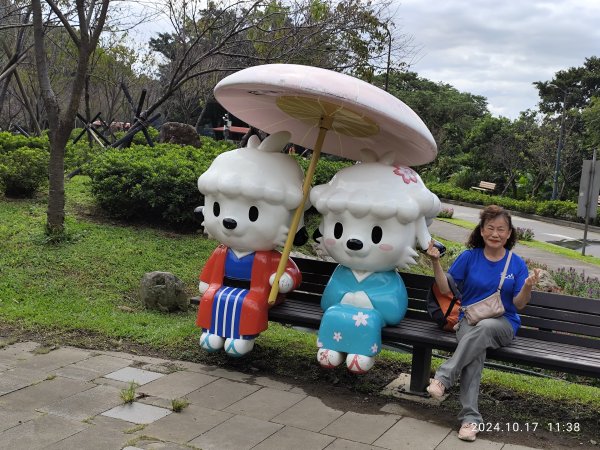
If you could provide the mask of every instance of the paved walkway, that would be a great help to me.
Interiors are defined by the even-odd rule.
[[[0,449],[46,449],[57,450],[128,449],[284,449],[447,449],[476,448],[514,450],[530,448],[479,438],[475,445],[457,440],[456,431],[448,427],[411,417],[410,409],[402,406],[392,398],[389,403],[377,410],[364,413],[337,406],[340,401],[310,395],[303,388],[271,379],[199,364],[146,357],[123,353],[90,351],[66,346],[41,354],[37,343],[24,341],[0,349]],[[139,383],[136,401],[125,405],[119,394],[132,381]],[[190,403],[181,413],[171,412],[171,399],[184,398]]]

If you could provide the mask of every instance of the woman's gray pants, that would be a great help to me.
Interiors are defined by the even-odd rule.
[[[464,318],[460,321],[460,325],[456,333],[458,345],[452,357],[443,363],[436,372],[435,379],[439,380],[447,389],[453,386],[460,375],[460,400],[462,409],[458,417],[460,423],[482,423],[483,421],[478,409],[478,400],[481,377],[487,350],[509,345],[514,337],[514,332],[511,323],[504,317],[483,319],[474,326],[468,324]]]

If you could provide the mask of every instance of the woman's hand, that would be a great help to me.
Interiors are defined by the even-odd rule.
[[[441,256],[439,249],[434,246],[434,241],[432,238],[429,243],[426,253],[429,258],[433,261],[439,260]]]
[[[524,283],[528,288],[532,288],[539,282],[540,278],[540,269],[538,268],[534,268],[532,273],[527,277]]]

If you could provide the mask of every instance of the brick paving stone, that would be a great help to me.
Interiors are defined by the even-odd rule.
[[[14,368],[3,372],[0,378],[0,395],[2,395],[22,389],[30,385],[38,383],[44,380],[48,377],[47,373],[43,371],[20,368]]]
[[[104,378],[107,378],[130,383],[133,382],[140,386],[141,386],[164,376],[164,374],[144,370],[132,367],[126,367],[105,375]]]
[[[2,441],[2,432],[9,429],[28,421],[33,420],[44,415],[45,414],[37,412],[34,410],[25,410],[21,411],[5,410],[3,406],[0,406],[0,441]]]
[[[169,399],[173,399],[182,397],[189,393],[218,379],[212,376],[199,373],[184,371],[180,371],[166,375],[141,387],[138,391],[145,394]]]
[[[210,409],[221,410],[257,391],[260,387],[237,382],[225,379],[219,379],[211,383],[186,395],[185,398],[192,403]]]
[[[212,366],[199,363],[195,363],[186,361],[178,360],[174,360],[173,362],[175,365],[187,370],[194,372],[207,373],[214,370],[216,366]]]
[[[224,409],[225,411],[252,417],[265,420],[269,420],[286,410],[303,399],[306,396],[268,388],[263,388]]]
[[[4,432],[0,437],[0,450],[25,450],[44,449],[51,445],[90,426],[80,422],[66,419],[50,415],[46,415],[24,423],[18,426]]]
[[[288,391],[294,387],[292,384],[287,383],[275,380],[268,377],[261,376],[257,376],[250,380],[254,383],[262,386],[285,391]]]
[[[252,376],[244,373],[239,372],[218,367],[206,373],[212,376],[225,378],[236,381],[241,381],[246,382],[252,378]]]
[[[276,432],[284,426],[246,416],[233,416],[232,418],[213,428],[209,431],[190,441],[188,443],[204,450],[241,450],[250,449]]]
[[[52,445],[45,448],[45,450],[97,450],[120,449],[134,437],[130,434],[125,434],[122,430],[123,421],[118,421],[121,427],[116,425],[112,426],[99,425],[95,423],[83,430]]]
[[[39,409],[40,411],[75,420],[84,420],[94,416],[122,403],[120,396],[120,390],[109,386],[97,385],[97,386],[64,399],[50,404]]]
[[[345,413],[339,410],[334,409],[327,406],[319,399],[315,397],[307,397],[272,419],[273,422],[279,423],[317,432],[328,426],[332,422]]]
[[[327,447],[327,450],[381,450],[382,448],[371,445],[360,443],[354,441],[350,441],[345,439],[337,438],[332,444]]]
[[[33,370],[37,370],[49,372],[55,371],[61,367],[77,362],[89,357],[90,353],[91,352],[71,347],[61,347],[48,353],[37,355],[33,358],[30,358],[25,361],[19,362],[16,367]]]
[[[73,365],[69,365],[56,370],[55,374],[59,376],[76,380],[85,381],[91,381],[102,376],[103,375],[99,372],[87,369],[77,367]]]
[[[456,431],[452,431],[436,448],[436,450],[464,450],[473,448],[473,443],[460,440]],[[478,437],[475,443],[477,450],[508,450],[506,445],[505,447],[503,443],[494,442]]]
[[[453,431],[447,427],[409,417],[406,417],[400,420],[379,438],[373,444],[388,449],[404,449],[409,448],[430,449],[434,449]]]
[[[35,355],[32,351],[39,347],[39,344],[34,342],[21,342],[12,344],[0,349],[0,363],[13,367],[17,362],[26,360],[34,357]]]
[[[189,405],[179,413],[175,413],[160,419],[144,428],[143,433],[161,439],[181,443],[185,443],[195,438],[231,418],[232,414],[200,407],[195,405]]]
[[[368,444],[371,444],[391,427],[396,423],[396,418],[385,415],[374,415],[351,412],[347,412],[322,430],[321,433],[335,436],[350,440]]]
[[[60,377],[52,378],[0,397],[0,414],[4,411],[22,411],[33,410],[69,397],[77,393],[92,388],[93,384],[67,379]]]
[[[97,372],[102,376],[107,374],[129,366],[132,364],[132,360],[103,354],[92,356],[82,361],[73,364],[72,366],[80,369],[89,370]]]
[[[122,404],[102,413],[103,416],[111,417],[138,424],[149,424],[173,413],[171,410],[133,401],[132,403]]]
[[[253,450],[272,450],[291,449],[314,450],[321,450],[328,446],[335,438],[317,433],[297,428],[286,426],[269,437],[253,448]]]

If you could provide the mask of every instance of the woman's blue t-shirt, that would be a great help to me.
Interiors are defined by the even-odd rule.
[[[454,279],[462,294],[462,305],[467,306],[485,298],[497,290],[509,251],[506,251],[504,258],[495,262],[489,261],[485,256],[482,248],[473,248],[465,251],[457,258],[448,271]],[[504,316],[510,321],[515,333],[521,325],[521,321],[514,304],[513,299],[521,290],[528,275],[528,270],[524,261],[517,255],[513,253],[501,291],[501,297],[505,310]]]

